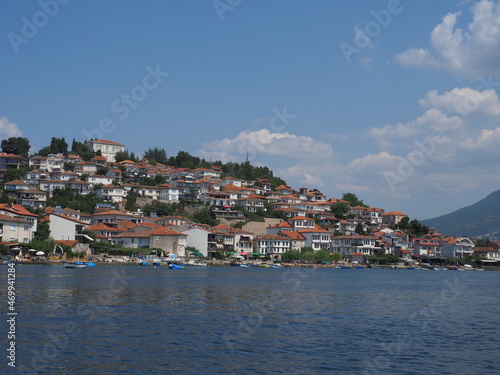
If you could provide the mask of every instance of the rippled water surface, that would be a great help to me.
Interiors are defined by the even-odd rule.
[[[192,267],[181,270],[171,270],[166,267],[103,266],[84,269],[66,269],[61,266],[17,265],[16,270],[16,307],[18,312],[16,330],[16,370],[9,368],[5,358],[0,365],[0,374],[301,374],[500,374],[500,272],[478,272],[395,270],[279,269],[222,267]],[[3,323],[1,327],[0,343],[7,349],[7,266],[1,266],[1,282]]]

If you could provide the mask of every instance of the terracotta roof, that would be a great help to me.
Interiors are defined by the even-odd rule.
[[[383,216],[408,216],[400,212],[396,211],[392,211],[390,212],[384,213]]]
[[[97,139],[89,142],[94,143],[99,143],[108,144],[124,146],[124,145],[119,143],[107,140],[101,139]]]
[[[172,235],[178,236],[182,235],[183,236],[187,236],[187,234],[173,230],[167,227],[160,227],[152,232],[151,235],[159,235],[174,236]]]

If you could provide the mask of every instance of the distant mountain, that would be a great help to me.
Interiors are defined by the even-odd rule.
[[[488,195],[488,196],[474,204],[460,209],[454,212],[431,219],[423,220],[421,222],[431,228],[433,228],[441,234],[458,236],[462,235],[472,237],[500,237],[500,190],[498,190]]]

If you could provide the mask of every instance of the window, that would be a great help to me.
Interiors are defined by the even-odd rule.
[[[15,224],[11,224],[10,227],[10,229],[11,231],[15,231],[16,229],[16,225]]]
[[[24,225],[24,231],[29,231],[29,226],[28,225]]]

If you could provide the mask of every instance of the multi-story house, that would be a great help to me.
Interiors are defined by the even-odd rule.
[[[87,226],[87,224],[72,217],[71,217],[56,213],[52,213],[48,215],[50,232],[50,236],[56,240],[76,240],[81,241],[83,237],[88,237],[83,233]]]
[[[9,241],[9,242],[16,241],[26,243],[32,241],[33,236],[37,229],[38,216],[29,212],[27,209],[20,205],[0,204],[0,232],[2,235],[2,242]]]
[[[122,202],[126,198],[127,194],[126,189],[122,187],[109,184],[110,185],[105,185],[95,188],[94,192],[95,192],[97,198],[103,199],[110,202],[117,203]]]
[[[377,238],[376,237],[359,235],[353,235],[349,236],[337,236],[332,238],[331,249],[332,252],[338,252],[342,254],[345,258],[352,259],[361,257],[365,255],[371,256],[376,254],[380,251],[381,247]]]
[[[160,227],[151,233],[150,240],[150,248],[155,248],[160,249],[165,252],[179,256],[186,256],[187,234],[181,232],[175,231],[167,227]]]
[[[382,224],[387,225],[385,226],[393,227],[399,223],[404,217],[408,216],[398,211],[389,211],[391,212],[384,213],[382,216]]]
[[[443,237],[440,241],[442,248],[442,255],[449,258],[461,258],[474,255],[474,242],[470,238],[466,237]]]
[[[23,206],[27,206],[37,208],[45,207],[46,203],[47,194],[41,191],[33,189],[27,189],[29,190],[24,190],[16,192],[16,203]]]
[[[101,151],[101,155],[105,157],[107,162],[116,162],[115,156],[117,152],[124,152],[124,145],[119,143],[107,140],[99,139],[91,140],[86,142],[89,148],[94,152]]]
[[[377,224],[377,225],[382,223],[382,218],[383,212],[384,211],[379,208],[371,207],[367,208],[361,212],[361,217],[365,222],[369,222],[371,224]]]
[[[175,202],[179,201],[179,189],[173,186],[171,186],[167,184],[162,184],[164,185],[160,185],[159,195],[158,199],[162,202]]]
[[[289,250],[291,241],[288,237],[281,236],[274,234],[264,234],[264,235],[256,237],[254,247],[256,253],[263,253],[271,256],[276,258],[282,256],[280,255]]]

